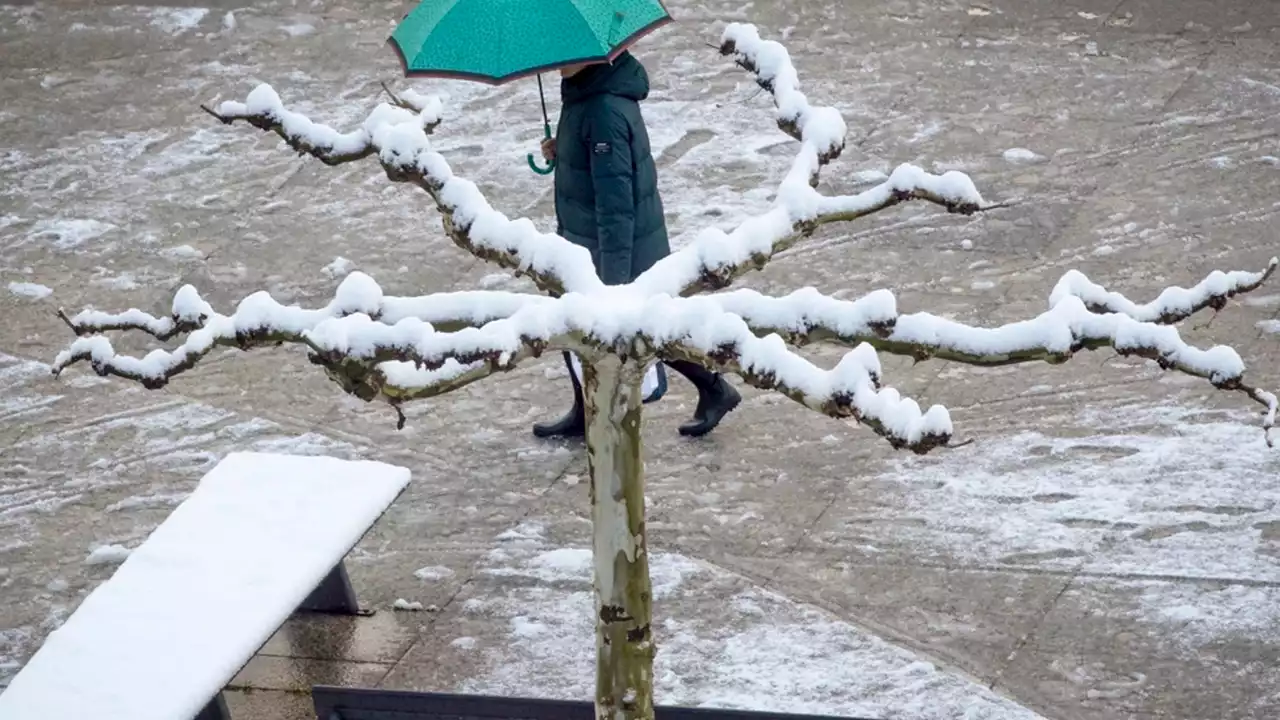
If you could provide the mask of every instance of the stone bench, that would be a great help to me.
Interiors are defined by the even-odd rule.
[[[0,719],[14,720],[224,720],[229,717],[221,690],[296,610],[348,613],[359,612],[342,560],[406,487],[410,471],[382,463],[256,453],[232,453],[204,476],[193,493],[53,633],[0,696]]]

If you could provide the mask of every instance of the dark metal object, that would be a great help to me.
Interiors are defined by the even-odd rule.
[[[590,702],[384,690],[316,685],[311,690],[318,720],[595,720],[595,706]],[[655,708],[656,720],[864,720],[868,719],[703,708],[659,707]]]

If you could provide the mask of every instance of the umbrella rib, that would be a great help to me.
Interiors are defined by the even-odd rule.
[[[439,15],[417,42],[418,46],[415,52],[415,59],[422,52],[422,48],[426,45],[427,40],[431,38],[432,33],[462,4],[462,0],[443,0],[449,3],[449,7],[439,14]],[[409,73],[408,70],[410,63],[406,63],[406,77]],[[392,36],[394,39],[394,30]]]
[[[578,14],[591,32],[599,45],[601,54],[607,55],[613,50],[607,38],[602,38],[597,34],[595,29],[587,19],[587,12],[582,5],[583,0],[568,0],[578,12]]]

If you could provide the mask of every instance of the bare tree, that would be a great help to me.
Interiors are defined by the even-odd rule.
[[[833,300],[810,287],[778,299],[747,290],[715,293],[825,225],[853,220],[909,200],[929,201],[951,212],[969,214],[990,208],[967,176],[955,171],[936,176],[911,165],[900,166],[880,185],[851,196],[824,196],[817,191],[819,171],[842,153],[847,126],[836,109],[809,105],[785,47],[760,38],[753,25],[731,24],[723,33],[720,52],[751,73],[775,101],[778,126],[801,144],[771,208],[727,233],[711,228],[628,285],[607,287],[598,279],[588,251],[493,210],[474,184],[455,175],[427,139],[441,121],[441,102],[407,91],[376,107],[360,127],[345,134],[288,110],[270,85],[259,85],[244,101],[204,109],[226,124],[241,121],[278,134],[292,148],[334,166],[374,155],[392,181],[415,184],[431,197],[454,244],[533,281],[543,295],[476,291],[393,298],[362,272],[347,276],[328,305],[314,310],[281,305],[263,291],[250,295],[229,315],[219,314],[189,285],[177,292],[169,317],[154,317],[135,309],[117,315],[88,311],[61,318],[81,337],[55,359],[54,373],[84,359],[101,375],[116,375],[158,389],[220,345],[249,349],[286,343],[306,346],[309,358],[346,391],[367,401],[384,400],[398,411],[403,402],[444,394],[553,350],[578,353],[584,369],[597,621],[597,718],[612,720],[652,719],[654,648],[644,504],[641,381],[654,359],[682,359],[738,375],[756,388],[775,390],[820,413],[855,419],[896,447],[922,454],[952,441],[949,411],[938,405],[926,409],[883,384],[878,351],[923,360],[934,357],[977,366],[1066,361],[1079,351],[1105,348],[1153,360],[1162,367],[1205,378],[1217,389],[1241,393],[1265,407],[1264,429],[1275,424],[1276,396],[1245,384],[1242,358],[1228,346],[1199,349],[1183,342],[1173,325],[1206,307],[1219,311],[1232,296],[1258,288],[1277,268],[1275,258],[1260,272],[1214,272],[1192,288],[1170,288],[1143,306],[1069,271],[1052,291],[1048,310],[1035,318],[993,328],[972,327],[922,312],[900,315],[893,293],[880,289],[853,301]],[[138,358],[117,354],[102,331],[138,329],[162,340],[183,336],[182,344]],[[835,342],[851,348],[833,369],[820,369],[790,348],[817,341]]]

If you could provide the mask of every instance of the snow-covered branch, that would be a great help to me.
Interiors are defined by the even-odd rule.
[[[282,305],[265,292],[254,293],[241,301],[233,315],[220,315],[189,285],[175,295],[171,316],[158,318],[134,309],[116,315],[89,310],[70,318],[60,314],[80,337],[54,359],[54,374],[79,361],[89,361],[98,374],[124,377],[152,389],[162,387],[173,377],[196,366],[201,359],[218,347],[254,348],[288,343],[307,346],[311,362],[324,366],[329,377],[349,392],[369,401],[380,395],[395,404],[405,400],[428,397],[447,392],[541,354],[546,349],[576,349],[574,339],[546,331],[523,336],[518,330],[529,323],[508,323],[507,318],[521,312],[535,314],[552,299],[511,293],[469,292],[420,297],[386,297],[373,279],[357,271],[343,280],[332,301],[318,310]],[[158,349],[140,358],[117,353],[111,342],[98,331],[137,329],[163,339],[186,332],[186,340],[171,350]],[[458,329],[446,331],[432,324],[432,319]]]
[[[217,346],[248,348],[287,343],[307,346],[310,358],[346,390],[367,400],[382,397],[393,403],[445,393],[549,350],[573,350],[590,359],[610,352],[644,365],[654,357],[685,358],[736,373],[757,387],[777,389],[809,407],[830,415],[855,417],[896,446],[922,452],[949,442],[950,418],[941,406],[927,410],[881,385],[877,350],[920,359],[936,357],[974,365],[999,365],[1035,361],[1062,363],[1081,350],[1111,347],[1121,353],[1153,359],[1163,367],[1206,378],[1219,388],[1242,392],[1268,408],[1267,426],[1274,424],[1275,396],[1244,384],[1244,363],[1233,349],[1221,346],[1204,350],[1185,344],[1174,327],[1139,321],[1121,313],[1092,313],[1076,295],[1060,296],[1049,311],[1033,319],[994,328],[973,327],[925,313],[899,315],[893,294],[883,289],[851,302],[829,298],[810,288],[779,299],[746,290],[687,298],[641,294],[635,285],[604,287],[591,294],[569,293],[558,298],[479,292],[408,298],[386,297],[373,279],[357,271],[343,280],[332,301],[318,310],[281,305],[263,291],[246,297],[231,316],[218,314],[193,288],[185,287],[176,295],[171,317],[156,318],[134,309],[116,316],[89,311],[68,320],[78,333],[135,328],[160,337],[189,331],[181,345],[138,358],[117,354],[105,336],[80,337],[53,361],[55,372],[86,359],[99,374],[124,376],[153,389],[192,367]],[[853,348],[835,369],[820,369],[787,347],[820,339],[837,341]],[[1218,288],[1215,296],[1238,292],[1252,281],[1244,274],[1231,274],[1237,281]],[[432,321],[458,322],[458,330],[443,332]],[[1190,305],[1213,304],[1203,297]]]
[[[74,316],[69,316],[60,308],[56,315],[79,336],[118,330],[136,330],[144,332],[162,341],[200,329],[213,311],[203,300],[193,286],[185,285],[176,294],[173,302],[171,316],[159,317],[138,309],[131,309],[121,313],[109,313],[93,310],[83,310]]]
[[[388,361],[371,365],[365,361],[345,357],[327,358],[311,354],[308,359],[324,368],[327,376],[347,392],[365,401],[371,401],[381,398],[397,409],[405,402],[431,398],[451,392],[500,372],[511,370],[528,359],[537,357],[541,351],[533,347],[523,345],[515,354],[506,358],[504,362],[484,361],[464,363],[451,358],[445,361],[437,369],[426,369],[412,362]],[[401,412],[397,428],[403,428],[404,417]]]
[[[893,293],[881,288],[853,301],[834,299],[809,286],[784,297],[766,296],[752,290],[738,290],[705,296],[702,300],[743,318],[758,335],[777,333],[796,346],[825,341],[852,346],[866,341],[893,353],[890,341],[896,339],[909,346],[902,333],[952,338],[916,352],[901,352],[916,358],[938,357],[973,364],[1005,364],[1021,360],[1005,358],[1031,351],[1036,361],[1041,353],[1050,353],[1043,342],[1038,348],[1015,348],[1017,338],[1030,339],[1036,334],[1024,331],[1027,322],[1040,323],[1042,337],[1057,334],[1049,326],[1070,321],[1081,305],[1090,314],[1125,316],[1138,324],[1169,325],[1186,319],[1206,308],[1221,309],[1231,297],[1257,290],[1272,274],[1280,261],[1274,257],[1263,272],[1215,271],[1192,288],[1169,287],[1143,306],[1092,282],[1076,269],[1066,272],[1050,296],[1050,310],[1033,320],[989,329],[971,327],[923,313],[899,316]],[[934,332],[921,329],[932,322],[948,329]],[[997,352],[974,352],[974,348],[1005,348]]]
[[[1253,291],[1269,279],[1280,263],[1280,258],[1273,257],[1262,272],[1234,271],[1228,272],[1214,271],[1192,288],[1168,287],[1153,300],[1140,306],[1119,293],[1110,291],[1090,281],[1081,271],[1069,270],[1058,282],[1050,296],[1050,305],[1055,306],[1063,297],[1074,296],[1083,301],[1090,311],[1097,313],[1121,313],[1139,321],[1167,324],[1176,323],[1206,308],[1221,310],[1231,297]]]
[[[821,370],[789,350],[779,336],[757,338],[743,319],[716,306],[713,298],[644,297],[628,286],[611,287],[590,295],[571,293],[556,299],[503,293],[464,293],[447,297],[393,298],[384,296],[376,282],[362,273],[351,273],[339,287],[332,301],[318,310],[281,305],[263,291],[246,297],[231,315],[220,315],[189,286],[176,295],[171,317],[156,318],[134,309],[114,316],[90,311],[68,321],[80,333],[106,329],[139,329],[160,337],[189,331],[184,341],[171,350],[156,349],[142,358],[118,354],[106,336],[79,337],[53,361],[55,374],[78,361],[89,361],[97,373],[131,379],[151,389],[162,387],[173,377],[194,367],[217,347],[253,348],[288,343],[306,346],[310,359],[345,390],[368,401],[380,397],[398,406],[401,402],[441,394],[551,350],[572,349],[587,356],[610,351],[644,364],[658,351],[668,356],[688,356],[740,372],[757,386],[776,388],[827,414],[857,417],[896,445],[922,452],[945,443],[950,435],[950,418],[940,406],[923,414],[915,403],[878,386],[879,366],[874,350],[866,345],[856,348],[834,371]],[[423,319],[438,316],[478,318],[499,315],[504,317],[453,332],[441,332]]]
[[[358,129],[343,133],[285,108],[277,92],[269,85],[261,84],[249,94],[245,102],[227,101],[205,110],[227,125],[239,120],[281,136],[289,146],[301,153],[313,155],[330,166],[376,155],[390,180],[418,185],[432,197],[442,215],[444,229],[453,242],[474,255],[531,278],[540,289],[555,296],[568,291],[589,292],[601,286],[588,251],[552,233],[540,233],[529,219],[510,220],[492,207],[474,183],[455,176],[445,158],[431,149],[427,135],[439,124],[442,110],[440,100],[407,93],[392,97],[395,102],[378,104]]]
[[[1245,364],[1236,351],[1224,345],[1202,350],[1186,343],[1171,325],[1206,307],[1222,308],[1228,298],[1258,288],[1276,267],[1275,259],[1263,273],[1216,272],[1190,290],[1175,287],[1163,291],[1155,301],[1139,306],[1090,282],[1082,273],[1068,272],[1052,295],[1050,309],[1037,317],[992,328],[974,327],[926,313],[898,314],[895,297],[888,290],[878,290],[854,301],[837,300],[808,287],[783,298],[768,297],[747,289],[690,299],[742,318],[757,336],[778,336],[795,346],[826,340],[853,347],[869,346],[879,351],[921,360],[936,358],[977,366],[994,366],[1033,362],[1063,363],[1080,351],[1109,347],[1122,355],[1143,357],[1157,362],[1161,367],[1204,378],[1220,389],[1241,392],[1265,407],[1264,428],[1273,427],[1277,411],[1275,395],[1244,383]],[[1094,298],[1087,302],[1074,291]],[[1098,310],[1113,307],[1121,311]]]
[[[847,126],[836,108],[812,106],[800,88],[799,77],[784,45],[761,39],[755,26],[733,23],[725,29],[719,51],[756,76],[756,82],[773,96],[779,128],[802,143],[790,169],[779,186],[773,208],[744,221],[729,234],[714,227],[702,231],[689,246],[658,262],[636,281],[646,292],[686,296],[727,287],[739,276],[762,268],[772,257],[808,237],[823,225],[851,221],[909,200],[923,200],[940,205],[952,213],[970,214],[989,207],[968,176],[953,170],[937,176],[911,164],[899,165],[883,183],[855,195],[828,197],[816,191],[821,168],[840,155],[844,147]]]
[[[811,146],[816,153],[819,167],[840,156],[844,148],[847,126],[838,110],[833,107],[813,107],[800,89],[798,73],[785,46],[775,41],[762,40],[755,25],[730,23],[723,32],[719,51],[722,56],[731,56],[736,64],[754,75],[757,84],[772,95],[777,110],[776,121],[781,130],[803,144]],[[814,168],[816,186],[816,173],[818,168]]]
[[[405,318],[414,318],[430,324],[437,332],[452,332],[469,327],[476,327],[510,316],[522,307],[550,301],[542,296],[519,293],[488,291],[471,291],[440,293],[424,296],[384,296],[380,287],[369,275],[356,271],[347,276],[339,286],[333,299],[321,309],[307,310],[292,306],[286,309],[300,323],[315,323],[325,318],[336,318],[355,313],[364,313],[383,323],[394,324]],[[169,316],[158,317],[137,309],[131,309],[118,314],[86,309],[70,317],[61,308],[57,315],[80,337],[115,330],[137,330],[164,340],[201,329],[215,312],[192,285],[185,285],[175,295]]]
[[[876,350],[869,343],[856,346],[831,370],[821,369],[788,349],[779,335],[763,337],[743,336],[707,349],[687,340],[664,345],[662,354],[670,358],[687,360],[738,375],[747,383],[760,389],[777,391],[813,410],[837,418],[853,418],[887,440],[893,447],[923,454],[949,443],[953,430],[950,416],[945,407],[936,404],[923,412],[916,401],[880,384],[881,368]]]

